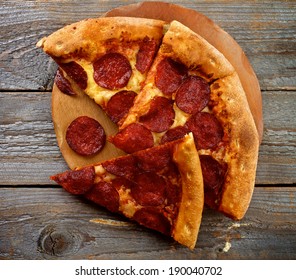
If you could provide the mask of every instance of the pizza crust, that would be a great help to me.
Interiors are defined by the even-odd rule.
[[[57,59],[64,59],[71,58],[73,55],[81,57],[87,57],[87,60],[92,61],[96,59],[97,55],[105,51],[104,46],[107,41],[113,39],[118,40],[133,41],[140,40],[147,36],[152,38],[159,39],[163,36],[163,29],[165,22],[160,20],[135,18],[129,17],[110,17],[106,18],[87,19],[68,25],[58,30],[47,37],[42,38],[37,44],[37,47],[41,47],[48,54]]]
[[[213,109],[214,113],[228,131],[228,139],[226,160],[228,164],[228,168],[219,208],[218,210],[235,219],[241,219],[247,210],[251,199],[254,188],[259,146],[259,136],[244,92],[240,83],[239,78],[235,72],[232,75],[218,80],[211,85],[212,98],[217,100],[218,104]]]
[[[203,178],[198,154],[194,142],[192,132],[191,134],[186,135],[182,142],[175,147],[174,152],[174,160],[178,167],[182,180],[182,197],[178,214],[172,234],[172,237],[180,243],[192,249],[195,247],[201,221],[204,202]]]
[[[164,37],[160,51],[164,56],[168,56],[184,64],[190,69],[194,70],[200,76],[209,81],[224,77],[230,75],[235,71],[233,67],[220,52],[199,35],[184,25],[177,21],[172,21],[168,30]]]

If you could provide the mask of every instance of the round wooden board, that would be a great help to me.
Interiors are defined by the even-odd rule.
[[[114,135],[118,130],[116,125],[109,119],[98,105],[78,88],[73,85],[72,86],[77,94],[76,96],[70,96],[62,93],[54,83],[52,94],[52,117],[58,144],[62,154],[70,169],[74,169],[75,167],[84,166],[93,163],[119,156],[124,154],[122,150],[117,149],[114,145],[107,141],[102,151],[95,155],[91,156],[82,156],[74,152],[68,145],[65,137],[68,126],[73,120],[82,115],[90,117],[97,120],[103,127],[107,135]]]
[[[250,108],[256,124],[259,136],[261,142],[263,133],[262,102],[260,87],[256,76],[246,56],[241,48],[232,37],[218,26],[211,20],[202,14],[194,10],[189,9],[173,4],[161,2],[142,2],[140,3],[118,7],[106,13],[104,16],[126,16],[148,18],[159,19],[167,21],[177,20],[190,28],[203,37],[225,55],[225,56],[232,64],[239,75],[241,82],[246,93]],[[100,153],[89,157],[81,156],[72,151],[65,140],[65,136],[67,128],[72,121],[79,116],[86,115],[99,121],[106,131],[107,136],[114,135],[117,131],[117,127],[110,120],[97,104],[76,87],[75,90],[79,94],[76,96],[69,96],[61,93],[55,84],[52,93],[52,115],[57,141],[63,156],[69,167],[72,169],[78,166],[82,166],[116,157],[125,154],[107,141],[105,147]]]

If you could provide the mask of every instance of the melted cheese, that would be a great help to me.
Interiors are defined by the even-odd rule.
[[[133,217],[134,213],[139,209],[142,207],[137,204],[131,195],[131,190],[122,185],[123,186],[120,186],[118,190],[120,202],[119,200],[119,211],[120,211],[126,216],[130,218]],[[95,183],[104,182],[110,182],[116,178],[116,176],[106,171],[102,165],[96,165],[95,167],[94,165],[96,177],[95,179]]]
[[[138,205],[132,197],[130,193],[130,189],[127,189],[123,187],[121,187],[118,192],[120,197],[119,210],[126,216],[130,218],[133,217],[133,216],[138,209],[142,207]]]
[[[126,54],[131,66],[132,70],[132,74],[127,85],[120,89],[111,90],[100,87],[95,81],[93,77],[94,75],[94,70],[93,65],[91,62],[84,60],[77,61],[78,64],[83,67],[87,74],[88,79],[87,83],[87,87],[84,92],[98,104],[104,108],[107,104],[111,97],[118,92],[124,90],[133,91],[138,94],[140,92],[142,84],[145,82],[146,75],[139,72],[135,67],[136,63],[136,55],[138,48],[130,51]]]

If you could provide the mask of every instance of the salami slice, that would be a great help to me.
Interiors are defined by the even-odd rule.
[[[57,71],[54,81],[57,86],[62,93],[69,95],[76,95],[76,93],[74,92],[70,83],[64,76],[63,71],[59,68]]]
[[[118,212],[119,206],[119,195],[116,189],[112,185],[112,184],[105,182],[100,182],[96,184],[95,184],[93,188],[90,189],[85,195],[86,198],[92,201],[97,204],[106,208],[110,211],[113,212]]]
[[[215,148],[223,138],[223,129],[216,117],[212,114],[204,112],[198,112],[189,119],[186,124],[186,127],[193,133],[195,142],[197,149],[206,149]]]
[[[222,165],[213,158],[211,156],[205,155],[201,155],[200,158],[203,177],[204,182],[205,194],[205,202],[210,206],[215,208],[215,207],[219,201],[219,195],[221,192],[225,177],[225,174],[227,169],[226,164]]]
[[[173,124],[175,115],[175,112],[173,108],[173,104],[172,101],[164,97],[156,96],[151,102],[149,111],[144,115],[139,118],[139,121],[152,131],[155,132],[162,132],[168,129]]]
[[[178,126],[168,130],[162,137],[161,140],[161,144],[163,144],[167,142],[173,141],[184,137],[189,131],[187,127],[185,126]]]
[[[140,209],[134,214],[133,219],[139,223],[140,224],[146,227],[160,232],[170,237],[171,227],[169,220],[159,211],[157,209],[151,208],[145,207],[147,208],[142,208]]]
[[[120,91],[111,97],[107,104],[106,111],[107,114],[114,123],[118,123],[128,112],[129,110],[132,106],[134,102],[134,98],[135,98],[137,94],[135,92],[131,91]]]
[[[106,135],[104,130],[100,123],[94,119],[86,116],[80,116],[73,121],[68,127],[66,133],[66,140],[70,148],[74,151],[80,155],[86,156],[93,155],[102,150],[105,144],[106,139]]]
[[[162,177],[153,172],[144,172],[146,173],[141,173],[137,175],[136,180],[136,186],[131,189],[131,193],[134,198],[140,205],[145,206],[156,206],[160,205],[164,202],[165,198],[166,182]]]
[[[111,90],[118,89],[122,88],[126,86],[130,78],[132,73],[132,69],[129,62],[127,58],[121,54],[117,53],[107,53],[101,57],[93,63],[94,73],[94,79],[97,84],[102,87]]]
[[[164,146],[158,146],[153,149],[148,150],[140,151],[134,154],[134,155],[137,160],[138,166],[145,171],[155,171],[160,170],[164,168],[168,165],[171,160],[171,150]]]
[[[77,63],[73,61],[72,62],[66,63],[59,63],[59,65],[67,74],[72,80],[76,82],[76,83],[82,90],[86,89],[87,85],[87,81],[88,79],[86,71],[84,70],[82,66]]]
[[[103,163],[102,164],[102,165],[106,171],[112,174],[126,178],[132,180],[137,169],[137,164],[136,159],[132,156],[128,157],[121,157],[110,160]]]
[[[154,144],[154,140],[151,131],[142,125],[137,123],[132,123],[117,133],[114,137],[110,138],[110,140],[113,144],[127,153],[132,153],[152,147]]]
[[[193,114],[205,108],[209,101],[210,95],[210,88],[207,82],[203,79],[199,77],[195,76],[190,76],[186,78],[178,89],[176,93],[175,101],[177,106],[186,113]]]
[[[142,74],[146,72],[150,67],[151,66],[156,53],[157,49],[158,46],[156,41],[147,37],[145,37],[143,41],[137,54],[136,61],[136,67]]]
[[[164,58],[157,66],[157,70],[155,79],[155,83],[158,88],[162,91],[162,93],[169,97],[171,97],[174,92],[178,89],[187,73],[187,70],[185,66],[169,58]]]
[[[49,177],[51,178],[49,179],[56,181],[57,184],[61,185],[64,189],[70,193],[80,195],[78,194],[83,194],[85,193],[92,188],[94,183],[95,177],[95,172],[94,168],[92,166],[88,167],[87,167],[80,170],[73,170],[65,172],[64,173]]]

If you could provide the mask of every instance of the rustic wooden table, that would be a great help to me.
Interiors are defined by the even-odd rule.
[[[242,221],[235,222],[206,208],[196,249],[191,251],[158,234],[128,221],[105,210],[67,193],[48,179],[50,175],[66,170],[67,166],[58,149],[51,119],[51,89],[56,67],[52,60],[35,47],[35,43],[42,37],[65,25],[84,18],[100,16],[112,8],[137,2],[133,1],[106,1],[94,0],[80,1],[0,0],[1,27],[0,32],[0,112],[0,259],[296,259],[296,52],[296,1],[225,1],[221,0],[201,1],[168,1],[199,11],[213,20],[236,40],[245,52],[258,76],[263,99],[264,133],[260,150],[255,192],[248,212]]]

